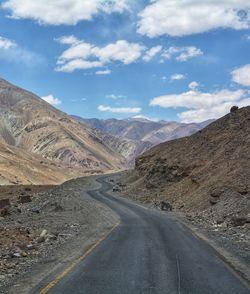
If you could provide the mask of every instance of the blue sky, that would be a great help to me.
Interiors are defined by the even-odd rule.
[[[145,116],[152,119],[179,120],[185,122],[200,121],[221,116],[228,112],[232,105],[246,106],[250,104],[250,7],[249,1],[224,0],[220,1],[210,0],[199,1],[195,0],[156,0],[152,1],[114,0],[42,0],[38,1],[28,0],[1,0],[0,19],[0,77],[35,93],[65,112],[85,117],[111,118],[125,118],[135,116]]]

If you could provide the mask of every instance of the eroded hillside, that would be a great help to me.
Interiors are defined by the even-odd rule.
[[[57,168],[68,169],[74,169],[76,176],[87,171],[100,173],[113,170],[117,170],[123,167],[124,161],[123,157],[103,142],[96,132],[89,127],[80,123],[62,112],[56,109],[35,95],[22,89],[12,85],[4,80],[0,80],[0,136],[5,143],[20,149],[19,155],[23,149],[27,153],[40,156],[46,159],[53,161]],[[71,178],[74,173],[71,171],[65,174],[65,178]],[[5,166],[1,165],[0,169],[6,170]],[[33,158],[31,154],[29,158],[33,160]],[[21,183],[22,179],[17,176]],[[18,163],[15,168],[18,169]],[[37,169],[41,168],[37,166]]]
[[[147,202],[159,201],[164,199],[171,203],[176,210],[195,211],[195,212],[213,209],[214,214],[224,217],[229,217],[240,214],[246,217],[250,212],[250,198],[249,194],[250,186],[250,107],[246,107],[233,112],[218,120],[199,132],[191,136],[161,144],[146,152],[136,160],[136,165],[135,170],[130,177],[130,187],[128,194]]]

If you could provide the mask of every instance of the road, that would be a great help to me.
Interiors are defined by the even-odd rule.
[[[102,243],[97,246],[94,251],[62,278],[46,293],[52,294],[176,294],[249,294],[249,291],[210,246],[193,235],[191,231],[167,214],[153,209],[147,209],[128,200],[113,196],[108,193],[111,185],[104,181],[105,177],[98,180],[102,183],[102,188],[97,191],[89,191],[90,195],[97,200],[105,204],[115,211],[121,217],[121,222]]]

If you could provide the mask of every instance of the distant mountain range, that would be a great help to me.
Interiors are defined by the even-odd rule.
[[[191,135],[210,124],[214,120],[210,120],[200,123],[192,123],[188,124],[177,122],[160,121],[158,122],[153,121],[142,118],[133,118],[121,120],[115,119],[111,119],[103,120],[94,118],[92,119],[86,119],[76,116],[72,116],[76,119],[92,128],[96,128],[103,133],[117,138],[115,145],[113,145],[111,141],[111,147],[118,151],[121,155],[127,159],[129,164],[133,164],[136,157],[154,146],[164,142]]]
[[[209,121],[199,124],[184,124],[176,122],[168,122],[164,121],[156,122],[138,118],[124,120],[108,119],[110,120],[85,119],[70,116],[56,109],[39,97],[0,78],[0,184],[49,184],[60,183],[68,179],[85,175],[115,171],[133,166],[136,157],[159,143],[192,134],[193,134],[211,122]]]

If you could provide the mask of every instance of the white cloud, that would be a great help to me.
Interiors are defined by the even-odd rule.
[[[153,118],[143,115],[136,115],[131,118],[133,119],[144,120],[156,122],[160,120],[157,118]]]
[[[19,46],[16,42],[7,38],[0,36],[0,58],[1,60],[13,63],[20,63],[28,67],[33,67],[39,65],[44,62],[44,58],[38,54],[35,53]]]
[[[141,108],[137,107],[117,107],[119,108],[113,107],[100,105],[99,107],[98,105],[98,110],[102,112],[120,113],[139,113],[141,112]]]
[[[130,43],[125,40],[119,40],[114,43],[109,44],[103,47],[99,47],[89,43],[79,40],[73,36],[64,36],[58,39],[58,41],[63,44],[67,44],[71,46],[62,53],[60,57],[58,58],[56,70],[66,72],[72,72],[78,69],[87,69],[94,68],[103,67],[109,63],[116,61],[120,62],[126,65],[137,61],[141,57],[142,53],[145,49],[143,45],[136,43]]]
[[[165,108],[174,108],[183,107],[189,109],[186,111],[184,111],[178,114],[182,122],[198,122],[203,121],[208,119],[217,118],[222,116],[229,112],[230,108],[231,107],[236,104],[241,107],[245,106],[250,104],[250,98],[247,97],[247,91],[242,90],[238,90],[234,91],[226,90],[217,91],[209,93],[204,93],[200,92],[195,89],[179,94],[161,96],[153,98],[150,102],[150,106],[159,106]]]
[[[52,105],[60,105],[61,103],[61,101],[57,98],[54,97],[54,96],[50,94],[50,95],[42,97],[41,98],[48,103]]]
[[[180,62],[184,62],[187,61],[187,60],[198,56],[203,55],[203,54],[202,50],[194,46],[188,46],[184,47],[169,47],[167,50],[166,49],[162,55],[162,57],[168,60],[172,59],[174,56],[176,60]]]
[[[111,70],[107,69],[106,70],[102,70],[96,71],[96,75],[107,75],[111,74]]]
[[[193,91],[197,90],[198,86],[199,88],[199,83],[195,81],[191,82],[188,86],[190,90],[191,89]]]
[[[8,49],[16,47],[18,45],[13,41],[8,39],[0,36],[0,49],[8,50]]]
[[[63,0],[44,0],[40,1],[28,0],[6,0],[2,5],[2,7],[10,12],[10,17],[17,19],[32,19],[40,24],[53,25],[75,25],[81,21],[88,20],[92,20],[94,16],[100,13],[105,13],[109,14],[115,12],[121,13],[129,9],[129,0]]]
[[[162,46],[158,45],[160,46],[151,47],[153,48],[149,49],[143,57],[143,60],[147,62],[149,61],[162,50]]]
[[[115,100],[124,98],[127,96],[121,95],[109,94],[111,95],[106,95],[106,99],[107,98]]]
[[[181,74],[174,74],[169,78],[172,80],[182,80],[186,78],[185,75]]]
[[[141,34],[152,38],[164,35],[175,36],[183,36],[206,32],[214,29],[223,28],[228,28],[237,30],[248,29],[250,26],[250,2],[245,0],[204,0],[200,1],[194,0],[154,0],[139,13],[138,32]]]
[[[241,85],[248,86],[250,86],[250,64],[248,64],[243,66],[239,68],[238,68],[231,72],[232,76],[232,80],[237,83]]]
[[[71,45],[76,44],[80,42],[74,35],[71,35],[67,36],[63,36],[57,39],[54,39],[57,41],[62,44]]]

